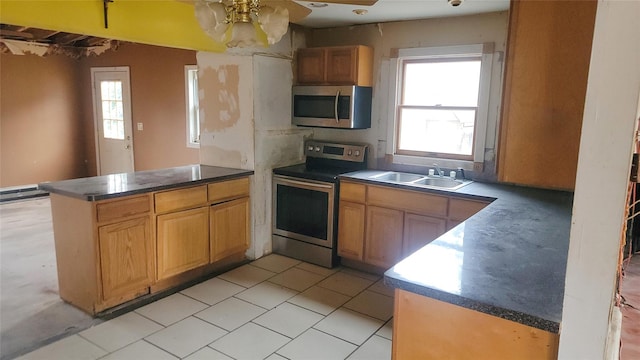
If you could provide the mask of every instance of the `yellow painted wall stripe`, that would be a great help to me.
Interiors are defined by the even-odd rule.
[[[68,32],[147,44],[194,50],[221,52],[225,50],[225,46],[209,38],[199,26],[195,17],[193,6],[187,3],[173,0],[115,0],[109,4],[108,16],[109,28],[104,29],[103,8],[103,0],[0,0],[0,23]]]

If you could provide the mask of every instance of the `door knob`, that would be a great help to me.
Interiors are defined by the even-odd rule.
[[[126,149],[128,150],[131,149],[131,145],[126,145],[125,148]]]

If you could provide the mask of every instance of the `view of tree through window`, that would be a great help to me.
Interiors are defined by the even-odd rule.
[[[402,70],[402,84],[400,100],[398,105],[397,154],[428,155],[435,154],[440,157],[471,159],[473,155],[474,132],[478,107],[478,98],[480,82],[481,58],[477,56],[460,58],[431,58],[404,60]]]

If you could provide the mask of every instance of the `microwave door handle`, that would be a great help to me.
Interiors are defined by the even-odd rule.
[[[340,94],[340,90],[339,89],[336,93],[334,104],[334,116],[337,124],[339,123],[338,112],[338,103]]]

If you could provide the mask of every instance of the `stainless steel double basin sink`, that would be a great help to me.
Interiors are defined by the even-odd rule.
[[[459,180],[448,177],[434,176],[416,174],[400,172],[386,172],[384,173],[370,176],[370,179],[384,182],[423,187],[439,189],[456,190],[472,182],[468,180]]]

